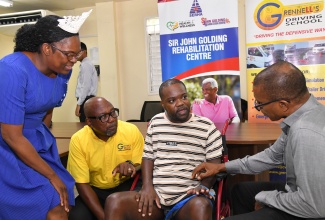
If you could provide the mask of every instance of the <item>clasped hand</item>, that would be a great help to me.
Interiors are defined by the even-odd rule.
[[[127,162],[123,162],[116,166],[112,172],[113,178],[118,172],[119,174],[119,178],[122,178],[122,176],[129,176],[134,177],[134,176],[136,173],[136,168],[131,164]]]

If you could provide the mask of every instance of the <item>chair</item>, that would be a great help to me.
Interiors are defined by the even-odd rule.
[[[248,102],[246,100],[242,99],[241,100],[241,107],[242,115],[241,122],[249,121],[248,120]]]
[[[142,108],[140,116],[140,120],[136,119],[131,119],[126,121],[129,122],[146,122],[150,121],[152,117],[159,113],[164,112],[164,110],[160,102],[161,101],[145,101]]]
[[[134,178],[132,184],[130,188],[130,191],[136,190],[135,189],[140,179],[141,175],[141,170],[140,170],[138,171],[137,171],[136,175],[132,178]]]
[[[216,220],[220,220],[230,216],[230,202],[227,194],[228,194],[227,173],[220,173],[218,174],[217,175],[217,179],[214,188],[218,190],[216,190],[217,194],[215,202],[216,210]],[[228,161],[228,149],[226,143],[226,132],[229,124],[231,124],[233,118],[230,118],[226,120],[226,121],[221,132],[223,148],[224,148],[222,158],[222,163],[224,163]]]

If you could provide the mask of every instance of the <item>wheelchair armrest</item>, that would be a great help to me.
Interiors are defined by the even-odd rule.
[[[226,172],[222,172],[217,174],[216,173],[217,181],[219,181],[227,177],[228,174]]]
[[[135,176],[134,175],[134,179],[131,186],[130,191],[136,190],[135,189],[136,187],[140,177],[141,177],[141,172],[137,172]]]

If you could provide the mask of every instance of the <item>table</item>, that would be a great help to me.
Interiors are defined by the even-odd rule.
[[[227,142],[229,160],[233,160],[238,158],[242,158],[248,155],[253,155],[264,150],[274,143],[280,135],[282,131],[278,123],[267,123],[263,124],[249,123],[235,123],[229,125],[226,134],[226,144]],[[269,171],[265,171],[257,175],[244,175],[242,174],[229,177],[229,187],[232,187],[235,183],[239,182],[248,181],[269,181]],[[222,128],[222,125],[215,125],[218,129]]]
[[[66,139],[56,138],[57,145],[58,147],[58,151],[61,158],[67,156],[69,151],[69,147],[70,139]]]
[[[252,144],[256,145],[265,144],[270,144],[274,143],[281,133],[280,125],[276,123],[267,123],[263,124],[251,123],[235,123],[229,125],[227,130],[226,135],[227,144],[234,145],[234,144],[239,145],[243,145]],[[221,131],[223,126],[224,125],[216,124],[216,127]]]
[[[230,147],[234,147],[231,145],[252,145],[256,146],[261,145],[268,145],[274,143],[278,136],[280,135],[281,131],[279,124],[273,123],[266,124],[244,123],[235,123],[229,125],[226,134],[227,145]],[[59,148],[60,155],[65,154],[68,149],[68,143],[72,135],[83,127],[86,123],[74,122],[53,122],[51,130],[52,133],[57,140]],[[147,122],[131,122],[138,127],[143,136],[145,137],[147,129]],[[223,125],[219,124],[216,124],[216,126],[220,131]],[[61,148],[62,144],[65,146]],[[65,138],[67,140],[61,140]]]
[[[53,122],[51,127],[50,130],[56,139],[58,150],[62,164],[66,167],[67,163],[67,159],[69,150],[69,146],[70,140],[72,135],[86,125],[86,123],[76,122]]]
[[[252,144],[256,145],[263,144],[273,144],[280,134],[281,130],[279,124],[275,123],[262,124],[250,123],[235,123],[229,125],[226,134],[226,138],[227,144],[233,145],[235,144],[241,145]],[[147,127],[147,122],[130,122],[136,125],[145,138]],[[216,124],[216,127],[221,131],[223,127],[223,124]]]
[[[56,139],[70,139],[72,135],[86,125],[86,123],[76,122],[54,122],[53,121],[52,126],[50,129],[52,133]]]
[[[247,155],[252,155],[263,150],[273,144],[280,134],[281,130],[278,123],[259,124],[255,123],[235,123],[229,125],[226,134],[226,141],[229,151],[229,159],[231,160],[243,157]],[[59,153],[61,158],[66,158],[68,154],[70,140],[71,136],[85,125],[85,123],[75,122],[53,122],[51,130],[52,134],[56,137]],[[240,181],[269,181],[269,175],[267,171],[258,175],[236,175],[231,177],[230,185]],[[147,122],[131,122],[138,127],[143,136],[145,137],[147,129]],[[216,124],[216,127],[221,131],[223,126],[222,124]]]

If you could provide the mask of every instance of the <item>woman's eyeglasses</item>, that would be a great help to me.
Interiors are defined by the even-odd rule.
[[[84,52],[84,50],[79,51],[78,53],[69,52],[67,51],[63,51],[55,46],[56,45],[50,44],[51,46],[52,47],[57,50],[59,51],[66,56],[69,61],[73,61],[74,57],[77,60],[81,57]]]

